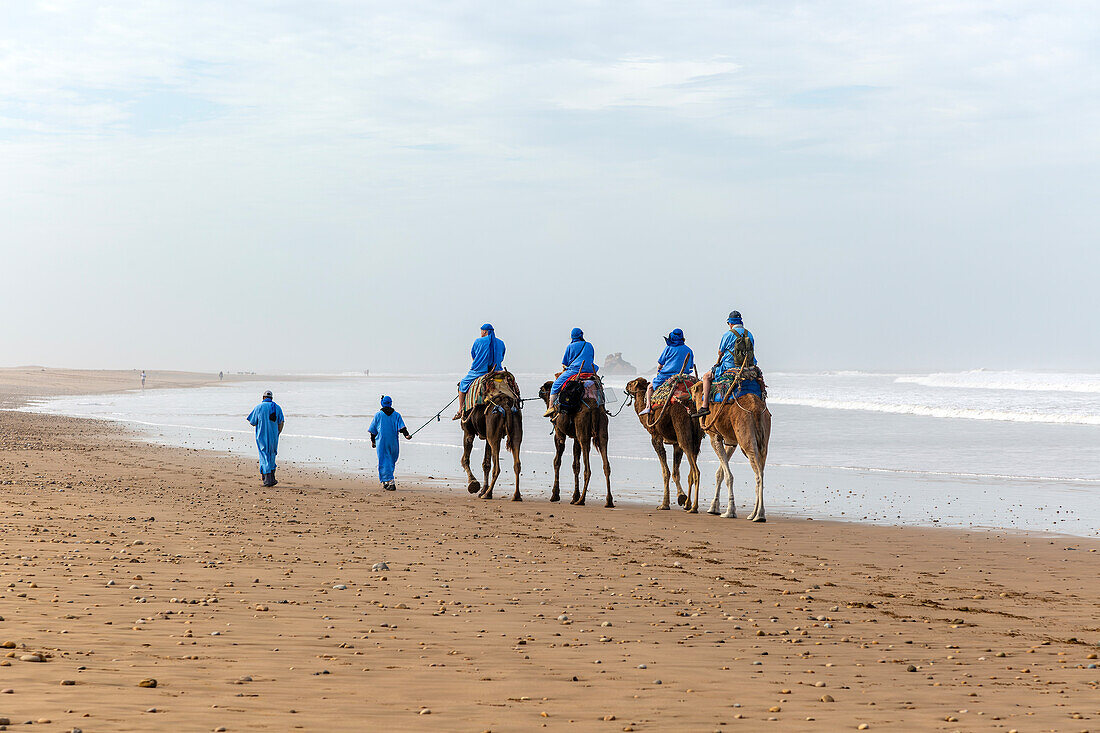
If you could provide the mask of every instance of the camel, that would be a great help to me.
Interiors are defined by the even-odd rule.
[[[701,418],[702,426],[709,437],[720,464],[716,474],[716,492],[708,513],[719,515],[719,501],[723,477],[727,483],[728,493],[728,506],[722,517],[736,518],[733,487],[733,474],[729,464],[730,458],[739,446],[754,470],[756,498],[755,506],[748,519],[755,522],[766,522],[763,498],[763,475],[771,429],[771,414],[762,398],[754,394],[745,394],[730,402],[711,404],[711,414]],[[699,382],[691,388],[692,399],[699,408],[703,403],[703,384]]]
[[[461,465],[468,475],[468,491],[479,498],[492,499],[494,487],[500,473],[501,438],[506,438],[506,449],[512,453],[516,484],[512,501],[522,501],[520,490],[520,447],[522,439],[522,404],[518,391],[510,387],[502,388],[498,385],[514,384],[514,380],[508,371],[491,372],[484,379],[490,380],[489,394],[484,402],[465,412],[461,422],[463,433],[463,450]],[[484,473],[484,485],[478,482],[470,469],[470,457],[476,437],[486,441],[486,450],[482,466]]]
[[[677,503],[693,514],[698,512],[700,473],[697,461],[703,434],[699,421],[690,417],[691,408],[678,400],[670,400],[666,405],[652,410],[648,415],[638,415],[641,425],[651,434],[651,443],[661,462],[664,487],[663,499],[657,510],[666,510],[670,509],[669,494],[669,479],[672,475],[677,489]],[[644,409],[646,392],[649,385],[645,378],[639,377],[628,382],[625,390],[629,398],[633,400],[636,413]],[[688,494],[682,490],[680,480],[680,461],[685,454],[689,459]],[[671,474],[667,462],[666,443],[673,446],[673,465]],[[691,501],[691,492],[694,485],[694,501]]]
[[[551,502],[560,501],[559,482],[560,469],[567,438],[573,438],[573,469],[575,485],[571,504],[584,506],[591,475],[590,460],[590,451],[593,441],[602,459],[607,488],[605,507],[614,508],[610,479],[611,472],[608,456],[608,415],[603,406],[584,399],[584,384],[576,380],[565,384],[559,398],[560,407],[552,422],[554,429],[555,455],[553,463],[554,473]],[[552,382],[548,381],[540,388],[539,395],[549,407]],[[584,489],[580,491],[580,465],[582,453],[584,465]]]

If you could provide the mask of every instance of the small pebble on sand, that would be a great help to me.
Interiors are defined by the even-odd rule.
[[[148,688],[156,688],[158,684],[157,680],[152,678],[146,678],[139,681],[138,684],[139,687]]]

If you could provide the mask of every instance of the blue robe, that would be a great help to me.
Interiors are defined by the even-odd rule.
[[[459,382],[459,391],[465,393],[475,379],[492,371],[502,370],[505,353],[505,344],[490,331],[488,335],[479,338],[475,340],[471,349],[472,364],[468,374]]]
[[[279,428],[284,422],[284,416],[280,407],[271,400],[266,399],[253,409],[247,418],[248,422],[255,427],[256,441],[259,452],[260,469],[263,474],[274,472],[276,468],[276,458],[279,436]],[[274,414],[275,420],[270,419]]]
[[[383,409],[375,414],[368,431],[376,440],[376,448],[380,481],[387,482],[394,480],[394,471],[399,455],[399,432],[406,427],[399,412],[394,411],[387,415]]]
[[[734,346],[740,332],[742,332],[746,334],[751,344],[755,345],[752,334],[742,326],[734,326],[739,332],[727,331],[723,336],[720,342],[719,349],[719,360],[713,368],[713,375],[716,380],[723,374],[730,369],[737,369],[740,367],[734,364]],[[754,356],[753,366],[757,363]]]
[[[579,373],[594,373],[598,372],[598,366],[595,362],[594,347],[582,337],[572,341],[565,351],[562,361],[564,368],[563,373],[554,380],[551,390],[551,395],[557,395],[568,378]]]
[[[652,384],[654,390],[670,378],[682,374],[687,375],[692,373],[694,368],[693,351],[685,344],[681,342],[677,344],[667,346],[658,361],[659,368]]]

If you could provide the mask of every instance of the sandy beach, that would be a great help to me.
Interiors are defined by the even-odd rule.
[[[891,730],[1098,731],[1100,714],[1100,541],[1052,536],[872,526],[769,515],[768,525],[626,505],[613,509],[549,504],[544,487],[526,484],[524,503],[476,501],[457,480],[383,493],[375,481],[281,466],[277,488],[261,488],[255,462],[216,453],[148,445],[107,423],[0,411],[0,703],[0,722],[52,731],[252,730],[625,731]],[[10,408],[35,395],[106,391],[134,385],[134,374],[0,369],[0,403]],[[181,388],[209,382],[210,375],[149,374]]]

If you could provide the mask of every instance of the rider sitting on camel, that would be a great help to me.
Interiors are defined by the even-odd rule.
[[[582,329],[573,327],[571,334],[571,342],[565,351],[562,361],[562,371],[558,373],[551,387],[549,408],[543,417],[554,417],[558,410],[558,396],[565,382],[571,377],[580,373],[595,374],[598,370],[598,366],[595,362],[593,345],[585,341]]]
[[[686,345],[683,331],[677,327],[665,338],[666,348],[658,360],[659,368],[646,393],[646,406],[639,414],[644,415],[650,412],[654,390],[673,377],[684,374],[689,374],[694,371],[693,351]]]
[[[712,384],[715,379],[719,379],[730,370],[739,370],[744,366],[757,366],[755,355],[750,365],[735,362],[735,348],[737,340],[742,336],[747,339],[750,347],[755,346],[752,334],[744,327],[741,314],[737,310],[730,312],[727,322],[729,330],[721,339],[719,347],[718,362],[702,378],[703,386],[703,406],[691,417],[701,417],[710,414],[710,400]]]
[[[458,420],[463,417],[466,393],[475,379],[491,372],[502,370],[505,353],[505,343],[495,336],[492,324],[486,323],[481,326],[481,336],[474,341],[471,350],[472,365],[468,373],[458,384],[459,400],[459,410],[452,419]]]

